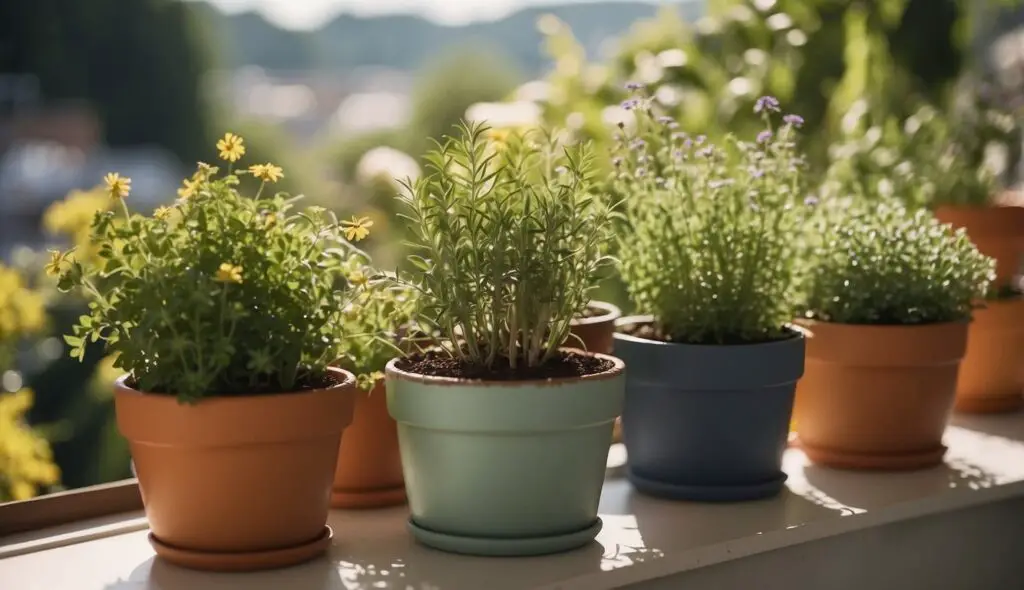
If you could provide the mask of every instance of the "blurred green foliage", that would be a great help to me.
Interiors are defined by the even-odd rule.
[[[540,22],[555,67],[548,79],[551,91],[544,105],[547,122],[577,129],[582,135],[608,142],[616,116],[614,105],[626,97],[625,82],[634,81],[646,84],[650,94],[677,117],[685,131],[718,136],[727,133],[749,134],[759,124],[751,108],[759,95],[777,96],[786,111],[803,115],[809,135],[806,146],[819,173],[826,163],[827,146],[839,136],[844,116],[857,101],[863,102],[868,116],[857,123],[868,126],[894,117],[903,121],[921,102],[945,104],[967,61],[967,44],[974,3],[962,0],[708,0],[706,17],[690,24],[667,6],[656,18],[637,22],[606,63],[590,63],[569,28],[556,21]]]

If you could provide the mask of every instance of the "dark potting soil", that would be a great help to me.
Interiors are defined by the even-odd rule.
[[[491,381],[518,381],[581,377],[601,373],[610,369],[615,365],[611,361],[569,351],[559,351],[543,365],[535,367],[525,367],[521,364],[513,371],[506,357],[498,357],[490,368],[467,364],[443,352],[429,351],[425,353],[417,353],[402,359],[395,364],[402,371],[421,375]]]
[[[718,341],[694,342],[681,338],[675,338],[662,331],[660,327],[653,323],[632,323],[618,326],[617,331],[623,334],[643,339],[668,343],[702,345],[719,345],[723,346],[761,344],[797,337],[797,333],[791,330],[781,330],[781,336],[775,337],[768,337],[761,339],[744,339],[738,338],[728,339],[723,342]]]
[[[216,386],[207,396],[212,397],[232,397],[270,395],[276,395],[288,393],[300,393],[313,390],[330,388],[344,383],[344,377],[333,373],[326,373],[321,375],[313,376],[309,375],[298,377],[293,387],[286,391],[282,390],[278,383],[263,383],[251,388],[248,383]],[[161,388],[145,393],[164,395],[177,395]],[[127,379],[125,385],[133,389],[139,390],[138,384],[135,379]]]
[[[582,319],[598,317],[610,314],[607,310],[600,308],[591,306],[587,306],[582,312],[575,317]]]

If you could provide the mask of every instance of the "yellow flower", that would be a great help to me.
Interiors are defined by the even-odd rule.
[[[357,269],[351,272],[347,277],[348,282],[354,286],[363,286],[367,284],[369,280],[368,276],[360,270]]]
[[[265,182],[276,182],[284,176],[282,168],[269,163],[263,164],[257,164],[250,167],[249,172],[255,177]]]
[[[171,208],[161,206],[154,210],[153,217],[159,220],[166,221],[170,216],[172,212]]]
[[[264,229],[269,229],[278,223],[278,216],[274,213],[267,213],[264,218]]]
[[[50,260],[44,267],[46,274],[53,277],[60,276],[63,264],[65,256],[61,251],[51,249],[49,252]]]
[[[183,182],[183,186],[177,190],[178,198],[187,199],[193,196],[200,185],[201,181],[195,179],[191,180],[185,179]]]
[[[373,221],[366,217],[358,217],[353,216],[350,221],[342,221],[346,238],[350,241],[359,241],[365,238],[369,235],[369,228],[373,226]]]
[[[241,137],[229,132],[222,139],[217,142],[216,146],[219,151],[220,158],[233,163],[239,160],[245,153],[244,141]]]
[[[129,195],[131,188],[131,179],[127,177],[122,177],[117,173],[109,173],[104,176],[104,180],[108,194],[111,199],[118,200],[125,198]]]
[[[233,265],[229,263],[222,263],[219,268],[216,274],[216,281],[224,283],[242,283],[242,267],[237,265]]]
[[[504,144],[508,139],[513,130],[509,128],[492,128],[487,131],[487,135],[490,140],[494,142]]]

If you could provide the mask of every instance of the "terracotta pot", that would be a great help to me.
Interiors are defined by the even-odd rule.
[[[960,412],[973,413],[998,413],[1018,410],[1024,402],[1024,311],[1024,297],[986,302],[984,307],[975,310],[974,319],[969,329],[967,350],[961,366],[958,382],[955,409]]]
[[[214,570],[256,570],[295,564],[316,557],[329,547],[332,531],[326,526],[332,483],[342,431],[351,422],[356,381],[349,372],[331,368],[340,383],[329,388],[274,395],[212,397],[193,405],[180,404],[174,396],[143,393],[128,387],[124,376],[115,383],[115,404],[118,427],[129,443],[151,532],[150,540],[159,556],[186,567]]]
[[[616,306],[610,303],[599,301],[591,301],[587,306],[591,308],[601,310],[602,314],[597,316],[576,318],[571,321],[571,334],[577,338],[568,338],[564,346],[575,348],[581,348],[580,340],[582,342],[582,347],[589,352],[605,354],[611,354],[613,349],[615,327],[615,323],[621,316],[621,310]]]
[[[807,321],[797,321],[809,331],[805,372],[797,387],[794,413],[799,444],[812,462],[841,468],[898,470],[920,468],[940,463],[945,453],[942,437],[953,407],[959,366],[967,344],[968,321],[912,326],[857,325]]]
[[[355,407],[352,422],[345,430],[341,440],[330,506],[336,508],[373,508],[403,504],[406,500],[396,423],[388,413],[385,382],[381,378],[370,392],[359,390],[355,397]]]
[[[1021,270],[1022,256],[1024,252],[1024,208],[999,206],[982,207],[940,206],[935,211],[935,216],[941,221],[966,230],[971,240],[983,254],[995,258],[997,265],[995,286],[999,287],[1009,284]]]

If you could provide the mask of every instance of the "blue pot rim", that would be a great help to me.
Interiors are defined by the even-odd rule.
[[[686,348],[700,350],[748,350],[756,348],[763,349],[770,347],[781,347],[792,346],[794,342],[807,339],[809,335],[809,330],[795,323],[787,323],[784,327],[794,335],[783,339],[745,344],[699,344],[668,342],[641,338],[619,332],[618,328],[625,325],[647,323],[653,323],[656,319],[651,315],[634,315],[620,318],[616,322],[615,340],[620,340],[639,345],[643,345]]]

